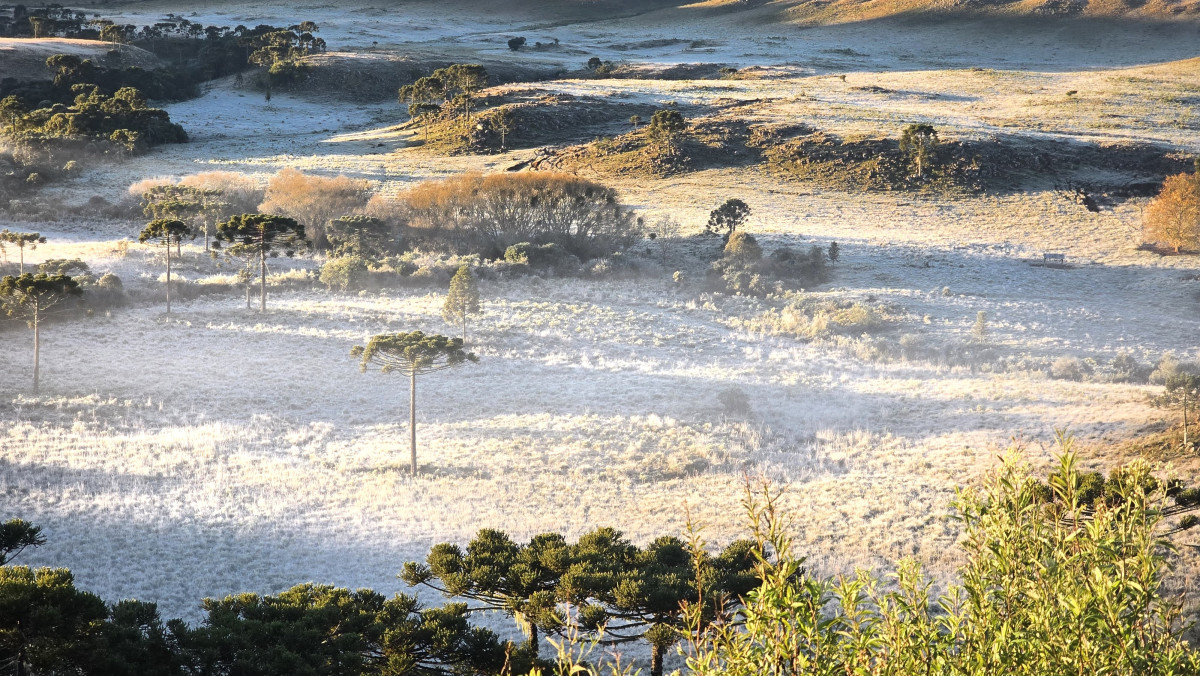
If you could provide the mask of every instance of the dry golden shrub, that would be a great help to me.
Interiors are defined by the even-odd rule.
[[[571,174],[543,172],[486,174],[470,173],[442,180],[422,183],[403,195],[408,226],[429,236],[443,238],[459,249],[492,254],[518,242],[557,243],[581,258],[605,254],[627,245],[640,234],[640,219],[618,202],[615,190]]]
[[[229,205],[228,210],[230,214],[251,213],[256,211],[264,196],[264,190],[258,181],[251,177],[241,173],[228,171],[210,171],[184,176],[180,181],[180,185],[205,190],[216,190],[220,195],[221,201]]]
[[[263,202],[258,206],[261,212],[291,217],[304,225],[309,239],[319,247],[324,246],[327,225],[332,219],[361,213],[371,196],[369,183],[364,180],[354,179],[341,175],[331,178],[305,174],[297,170],[288,168],[279,172],[269,180]]]
[[[1167,177],[1160,193],[1147,207],[1144,214],[1144,231],[1146,238],[1150,241],[1160,242],[1169,246],[1177,253],[1184,248],[1200,248],[1200,175],[1185,173]]]

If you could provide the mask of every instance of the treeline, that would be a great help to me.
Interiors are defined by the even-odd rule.
[[[18,519],[0,525],[0,666],[17,674],[301,676],[628,674],[631,667],[587,648],[641,640],[651,645],[650,674],[662,674],[664,651],[677,644],[687,673],[705,676],[723,674],[837,675],[1056,676],[1066,673],[1143,675],[1200,674],[1200,655],[1184,639],[1180,605],[1163,590],[1172,549],[1166,538],[1195,526],[1199,492],[1156,478],[1143,462],[1117,469],[1108,477],[1082,472],[1069,445],[1046,481],[1033,477],[1014,452],[977,487],[960,490],[952,507],[962,527],[960,580],[938,595],[915,561],[901,560],[886,579],[863,572],[826,579],[809,573],[794,545],[779,493],[767,485],[747,489],[743,504],[753,537],[712,554],[694,526],[687,540],[666,536],[638,548],[612,529],[600,528],[571,543],[557,533],[542,534],[521,545],[501,532],[484,530],[464,548],[450,542],[434,547],[424,564],[407,563],[400,576],[411,585],[426,585],[467,601],[425,608],[412,596],[303,583],[277,595],[242,594],[203,601],[204,622],[196,627],[162,618],[154,603],[130,600],[109,604],[75,586],[70,570],[9,565],[20,551],[46,542],[39,529]],[[529,639],[519,644],[470,623],[471,614],[491,610],[506,613]],[[546,633],[559,650],[544,660],[539,647]]]

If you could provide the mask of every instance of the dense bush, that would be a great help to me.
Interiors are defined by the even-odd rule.
[[[343,292],[355,288],[361,287],[368,279],[369,271],[366,261],[357,256],[349,255],[329,259],[321,268],[319,280],[331,290],[336,289]]]
[[[479,253],[492,258],[501,256],[509,246],[524,242],[538,245],[554,243],[581,259],[588,259],[624,248],[640,237],[641,224],[631,211],[620,204],[613,189],[572,175],[539,172],[514,174],[469,174],[419,185],[404,196],[408,224],[415,234],[444,243],[456,251]]]
[[[1143,464],[1124,469],[1118,481],[1103,485],[1105,500],[1086,499],[1089,476],[1077,470],[1077,457],[1067,450],[1047,485],[1038,481],[1012,456],[978,488],[963,491],[954,504],[965,533],[961,540],[965,560],[950,591],[936,596],[915,560],[902,561],[887,583],[865,572],[828,580],[807,575],[778,510],[778,495],[746,499],[760,551],[778,552],[777,560],[762,559],[756,568],[759,582],[734,620],[732,606],[714,622],[696,609],[692,611],[688,667],[696,675],[773,673],[783,663],[788,674],[821,676],[839,674],[929,674],[1053,676],[1066,673],[1111,674],[1188,674],[1200,671],[1200,656],[1184,642],[1177,604],[1166,598],[1162,589],[1170,549],[1161,536],[1170,529],[1165,516],[1196,508],[1166,509],[1170,485],[1155,480]]]

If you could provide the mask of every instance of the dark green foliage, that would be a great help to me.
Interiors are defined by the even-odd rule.
[[[836,264],[840,256],[841,249],[838,243],[835,241],[831,242],[827,250],[828,257],[831,264]]]
[[[466,604],[451,604],[442,608],[423,609],[413,596],[398,595],[391,599],[370,590],[351,590],[324,585],[301,584],[273,597],[248,594],[205,600],[206,625],[194,631],[187,644],[201,673],[236,674],[259,676],[341,676],[464,673],[498,673],[504,661],[504,648],[492,632],[468,626]]]
[[[930,124],[912,124],[904,129],[899,144],[900,150],[908,155],[916,166],[918,177],[924,177],[924,169],[936,159],[936,154],[939,143],[937,132]]]
[[[668,108],[655,111],[648,125],[648,134],[650,139],[670,149],[674,149],[677,139],[685,131],[686,125],[683,115],[676,110]]]
[[[360,367],[365,372],[370,364],[378,365],[384,374],[398,370],[406,375],[423,374],[455,367],[467,362],[478,362],[478,357],[464,350],[461,339],[415,331],[407,333],[382,334],[372,337],[366,347],[354,346],[350,355],[360,358]]]
[[[45,544],[46,540],[41,534],[41,528],[20,519],[10,519],[0,525],[0,566],[7,565],[26,548],[35,547]]]
[[[447,596],[466,598],[478,603],[478,608],[501,611],[517,619],[529,637],[527,653],[537,658],[539,631],[559,631],[564,625],[555,603],[558,580],[566,571],[571,559],[570,549],[562,536],[552,532],[533,537],[528,544],[516,544],[504,532],[483,528],[467,546],[466,552],[451,543],[438,544],[430,551],[426,564],[407,562],[400,576],[410,586],[423,585],[436,589]]]
[[[598,57],[593,56],[588,59],[586,66],[589,70],[595,70],[601,67],[603,61]]]
[[[43,568],[35,570],[22,566],[0,566],[0,664],[11,664],[18,673],[47,674],[74,674],[91,663],[95,643],[108,612],[101,598],[75,588],[72,574],[68,570]]]
[[[747,204],[738,198],[730,198],[711,212],[706,227],[706,232],[716,235],[722,235],[723,241],[727,242],[734,231],[743,225],[751,210]]]
[[[514,51],[518,50],[526,44],[527,40],[523,37],[515,37],[508,40],[507,44],[510,50]]]
[[[699,563],[690,547],[676,537],[660,537],[642,549],[632,544],[612,528],[599,528],[584,535],[571,546],[560,534],[548,533],[534,537],[528,544],[516,544],[504,532],[482,529],[464,550],[448,542],[433,547],[425,565],[408,562],[400,576],[410,585],[425,585],[450,596],[460,596],[477,601],[484,609],[500,610],[516,618],[530,638],[529,651],[536,656],[539,631],[563,635],[604,631],[600,641],[609,645],[645,639],[653,649],[651,675],[661,676],[663,652],[682,637],[684,603],[700,603],[700,588],[709,599],[724,594],[737,598],[757,584],[752,572],[756,559],[752,542],[736,541],[715,557],[703,553]],[[699,584],[695,578],[698,568],[710,571]],[[577,612],[568,615],[560,604],[567,603]]]
[[[477,92],[488,85],[488,73],[482,65],[476,64],[454,64],[434,71],[431,78],[441,83],[446,100],[454,106],[462,108],[467,119],[470,119],[472,101]]]
[[[360,215],[352,215],[335,219],[330,222],[325,234],[332,247],[332,255],[337,256],[357,256],[367,260],[378,260],[398,249],[398,245],[388,224],[377,218]]]
[[[250,261],[257,259],[259,263],[260,291],[260,311],[266,311],[266,258],[279,250],[290,257],[298,250],[307,246],[304,227],[292,218],[267,214],[240,214],[218,224],[214,248],[219,248],[222,241],[230,244],[226,250],[229,255]]]

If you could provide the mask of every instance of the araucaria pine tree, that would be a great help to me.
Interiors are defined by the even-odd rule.
[[[463,332],[463,343],[467,341],[467,326],[469,316],[481,314],[480,296],[476,280],[468,264],[462,264],[451,281],[449,291],[442,310],[443,318],[450,323],[461,324]]]
[[[410,449],[411,473],[415,476],[417,472],[416,439],[416,376],[457,367],[468,362],[478,362],[478,356],[463,350],[463,340],[439,335],[427,335],[419,330],[407,333],[383,334],[373,336],[366,346],[353,346],[350,355],[360,359],[360,368],[365,372],[370,365],[378,365],[383,373],[398,371],[410,377]]]
[[[166,313],[171,314],[171,297],[170,293],[171,279],[171,245],[179,246],[183,238],[188,237],[195,238],[195,231],[182,221],[173,219],[157,219],[147,224],[139,235],[139,241],[143,243],[154,241],[165,248],[166,262]]]
[[[20,255],[20,262],[19,273],[24,275],[24,250],[27,248],[31,249],[36,249],[37,245],[46,243],[46,238],[38,233],[32,232],[17,232],[4,229],[0,234],[0,247],[4,244],[13,244],[19,249]]]
[[[39,389],[40,373],[40,328],[42,319],[56,306],[71,297],[81,295],[81,291],[76,281],[67,275],[23,274],[19,276],[6,276],[0,280],[0,305],[9,317],[25,320],[34,333],[33,382],[33,393],[37,393]]]
[[[299,249],[307,246],[304,227],[295,220],[287,217],[265,214],[241,214],[217,225],[215,248],[223,241],[232,244],[228,249],[228,255],[249,259],[258,259],[260,271],[260,311],[266,311],[266,257],[279,249],[286,255],[291,256]]]

